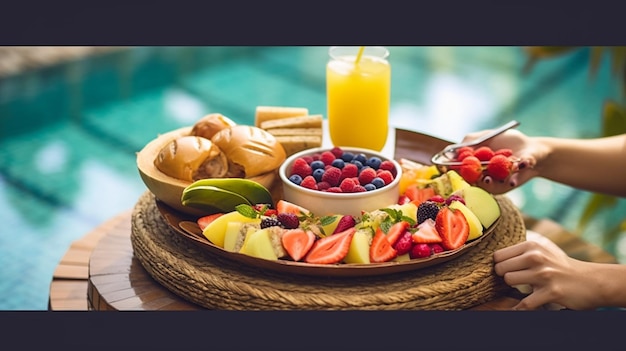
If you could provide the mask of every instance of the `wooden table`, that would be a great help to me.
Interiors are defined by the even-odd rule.
[[[199,310],[203,308],[176,295],[158,283],[148,274],[134,255],[130,241],[131,225],[131,209],[109,220],[72,244],[55,271],[50,288],[49,310]],[[546,219],[538,220],[531,218],[524,218],[527,229],[545,236],[554,242],[572,257],[583,260],[596,262],[617,263],[616,259],[605,251],[568,232],[555,222]],[[523,295],[511,288],[510,293],[481,305],[473,307],[472,310],[507,310],[516,304]],[[560,306],[545,306],[546,309],[558,309]]]

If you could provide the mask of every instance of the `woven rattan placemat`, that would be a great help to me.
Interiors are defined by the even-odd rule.
[[[265,271],[201,250],[171,229],[156,207],[155,197],[147,191],[139,199],[133,210],[131,240],[135,256],[154,279],[179,296],[206,308],[228,310],[456,310],[465,309],[488,301],[502,294],[507,287],[503,281],[493,273],[492,253],[497,249],[525,240],[525,228],[522,216],[508,198],[500,196],[496,197],[502,211],[502,216],[494,232],[466,253],[451,261],[414,271],[380,276],[339,278],[333,277],[318,277]]]

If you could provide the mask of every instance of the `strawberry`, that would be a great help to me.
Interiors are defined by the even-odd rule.
[[[404,194],[411,199],[411,200],[416,206],[436,195],[434,188],[427,187],[421,188],[416,184],[414,183],[409,185],[406,189]]]
[[[398,257],[399,256],[405,254],[409,252],[413,246],[412,235],[410,231],[404,231],[404,232],[396,242],[392,246],[397,252]]]
[[[350,215],[343,215],[340,219],[337,225],[337,226],[333,232],[333,234],[336,234],[344,231],[355,226],[356,222],[354,217]]]
[[[469,235],[469,225],[462,212],[448,207],[442,207],[440,210],[435,221],[435,227],[442,240],[441,243],[442,247],[446,250],[454,250],[464,245]]]
[[[473,156],[469,156],[463,159],[462,164],[459,169],[459,173],[467,182],[471,184],[475,184],[479,180],[482,175],[482,166],[481,162],[477,157]]]
[[[397,252],[392,246],[387,238],[385,233],[378,227],[372,241],[369,252],[370,258],[370,262],[374,263],[378,263],[390,261],[397,256]]]
[[[339,263],[348,253],[353,236],[356,231],[355,226],[342,232],[319,239],[315,242],[304,258],[305,263],[320,264],[330,264]]]
[[[401,205],[408,203],[411,201],[410,198],[405,195],[400,195],[397,203]]]
[[[490,159],[487,168],[487,174],[495,180],[501,181],[506,179],[510,174],[512,166],[511,160],[507,157],[503,155],[497,155]]]
[[[331,187],[335,187],[339,185],[340,184],[341,170],[335,167],[331,167],[333,166],[327,168],[322,177],[322,181],[328,183]]]
[[[358,176],[359,181],[361,185],[365,185],[371,183],[374,178],[376,178],[376,172],[373,168],[369,167],[365,167],[367,168],[362,169]]]
[[[398,239],[406,232],[410,225],[410,223],[406,221],[401,220],[401,221],[395,223],[391,226],[386,234],[387,239],[391,245],[395,244]]]
[[[477,158],[481,161],[488,161],[494,156],[494,152],[490,147],[486,146],[482,146],[477,148],[474,152],[474,156]]]
[[[301,176],[303,178],[307,176],[312,174],[312,170],[311,166],[307,163],[305,159],[301,158],[296,158],[292,166],[291,172],[292,176],[293,174],[297,174]]]
[[[196,222],[202,231],[209,224],[220,216],[224,214],[225,213],[217,213],[209,215],[198,218]]]
[[[285,250],[291,258],[295,261],[299,261],[307,254],[314,244],[316,240],[316,236],[313,232],[309,230],[305,230],[299,228],[295,229],[287,229],[281,237],[281,242]]]
[[[417,226],[418,230],[412,234],[412,239],[413,243],[418,244],[423,244],[438,243],[442,242],[442,239],[435,227],[435,221],[429,218]]]

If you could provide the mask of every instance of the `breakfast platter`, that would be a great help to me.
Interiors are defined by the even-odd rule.
[[[468,183],[453,170],[441,175],[430,163],[431,157],[450,143],[432,136],[401,129],[393,129],[392,155],[356,148],[323,147],[321,138],[309,138],[324,130],[317,115],[312,118],[301,108],[261,107],[255,122],[273,127],[267,130],[256,126],[237,126],[225,116],[212,113],[203,119],[204,129],[198,124],[163,134],[147,144],[137,157],[138,172],[149,190],[139,200],[133,212],[131,240],[135,255],[154,279],[179,295],[208,308],[241,309],[276,309],[368,309],[374,298],[385,300],[410,289],[414,292],[408,304],[388,301],[374,308],[458,309],[492,298],[507,286],[493,274],[491,256],[494,250],[524,240],[523,221],[519,212],[506,197],[492,195]],[[362,302],[335,306],[335,298],[349,298],[346,291],[370,291]],[[206,131],[217,127],[207,139],[213,141],[215,133],[231,143],[227,145],[208,142],[193,134]],[[302,135],[287,137],[290,133],[302,133],[310,137],[296,143]],[[468,296],[463,299],[456,294],[462,286]],[[289,147],[281,147],[276,136],[281,136]],[[185,145],[181,139],[189,136],[196,138]],[[296,119],[288,111],[307,114]],[[319,298],[320,289],[330,296]],[[254,165],[263,154],[262,165]],[[245,147],[233,147],[232,140]],[[217,171],[221,175],[206,176]],[[240,162],[233,166],[235,156]]]

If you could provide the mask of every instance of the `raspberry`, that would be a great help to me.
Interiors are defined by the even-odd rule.
[[[425,221],[426,219],[430,218],[435,220],[440,208],[436,202],[431,201],[427,201],[423,202],[418,205],[417,214],[417,223],[418,225]]]
[[[451,195],[445,200],[445,204],[448,205],[449,205],[453,202],[451,201],[459,201],[464,204],[466,204],[465,203],[464,199],[461,196],[454,194],[452,195]]]
[[[312,156],[302,156],[302,157],[307,163],[308,164],[310,165],[314,160]]]
[[[300,223],[298,218],[296,214],[292,213],[281,213],[277,214],[277,220],[282,224],[283,228],[289,229],[293,229],[298,228]]]
[[[359,172],[357,166],[353,164],[349,163],[347,163],[342,169],[340,179],[350,178],[357,177]]]
[[[506,179],[509,175],[512,167],[512,162],[506,156],[502,155],[495,155],[489,162],[487,166],[487,174],[495,180],[501,181]]]
[[[281,223],[277,218],[273,217],[265,217],[261,220],[260,224],[260,228],[262,229],[267,228],[274,226],[281,226]]]
[[[331,187],[326,190],[326,192],[337,193],[342,193],[342,191],[340,187],[336,186],[332,187]]]
[[[378,168],[378,169],[387,170],[391,172],[395,175],[396,169],[395,171],[395,166],[392,162],[388,160],[383,160]]]
[[[505,148],[501,148],[503,149],[499,149],[494,152],[494,156],[497,155],[503,155],[507,157],[511,156],[513,155],[513,151],[511,149]]]
[[[319,190],[323,191],[331,187],[329,183],[324,181],[319,181],[317,185]]]
[[[413,246],[409,252],[409,255],[411,259],[421,258],[425,258],[430,256],[431,254],[431,247],[427,244],[417,244]]]
[[[445,200],[441,195],[435,195],[428,199],[429,200],[438,203],[442,204],[442,203],[446,202],[446,198]]]
[[[481,161],[488,161],[494,156],[494,152],[490,147],[486,146],[481,146],[474,151],[474,156],[480,160]]]
[[[371,183],[374,178],[376,178],[376,171],[373,169],[368,167],[368,168],[363,169],[358,176],[359,181],[361,185],[365,185]]]
[[[302,177],[303,178],[312,174],[312,169],[310,165],[308,164],[304,158],[296,158],[294,161],[291,171],[291,175],[296,174]]]
[[[347,193],[353,192],[353,190],[357,184],[355,182],[353,178],[346,178],[342,180],[339,186],[341,188],[342,192]]]
[[[394,179],[394,177],[392,173],[388,170],[383,170],[379,172],[378,173],[378,177],[382,179],[385,183],[385,185],[387,185],[391,183]]]
[[[331,165],[332,163],[336,158],[334,154],[332,152],[328,151],[324,151],[320,156],[320,160],[326,165]]]
[[[317,182],[313,176],[311,175],[309,175],[304,178],[300,184],[300,186],[310,189],[314,190],[318,190]]]
[[[469,156],[464,158],[460,167],[458,171],[461,176],[470,184],[475,184],[479,180],[482,175],[482,165],[477,157],[473,156]]]
[[[333,167],[328,167],[322,177],[322,181],[328,183],[331,187],[335,187],[339,185],[342,172],[342,171],[337,168]]]
[[[440,244],[436,243],[431,243],[433,244],[428,244],[430,247],[432,253],[435,254],[441,253],[441,252],[445,251],[444,249]]]
[[[343,150],[339,147],[334,147],[329,151],[337,158],[341,158],[343,154]]]
[[[352,192],[354,193],[363,192],[367,191],[367,189],[363,186],[359,184],[358,184],[356,185],[355,185]]]
[[[412,236],[411,237],[411,232],[407,231],[405,231],[403,235],[399,238],[393,246],[396,251],[397,251],[397,255],[402,255],[407,253],[412,249],[413,245]]]

